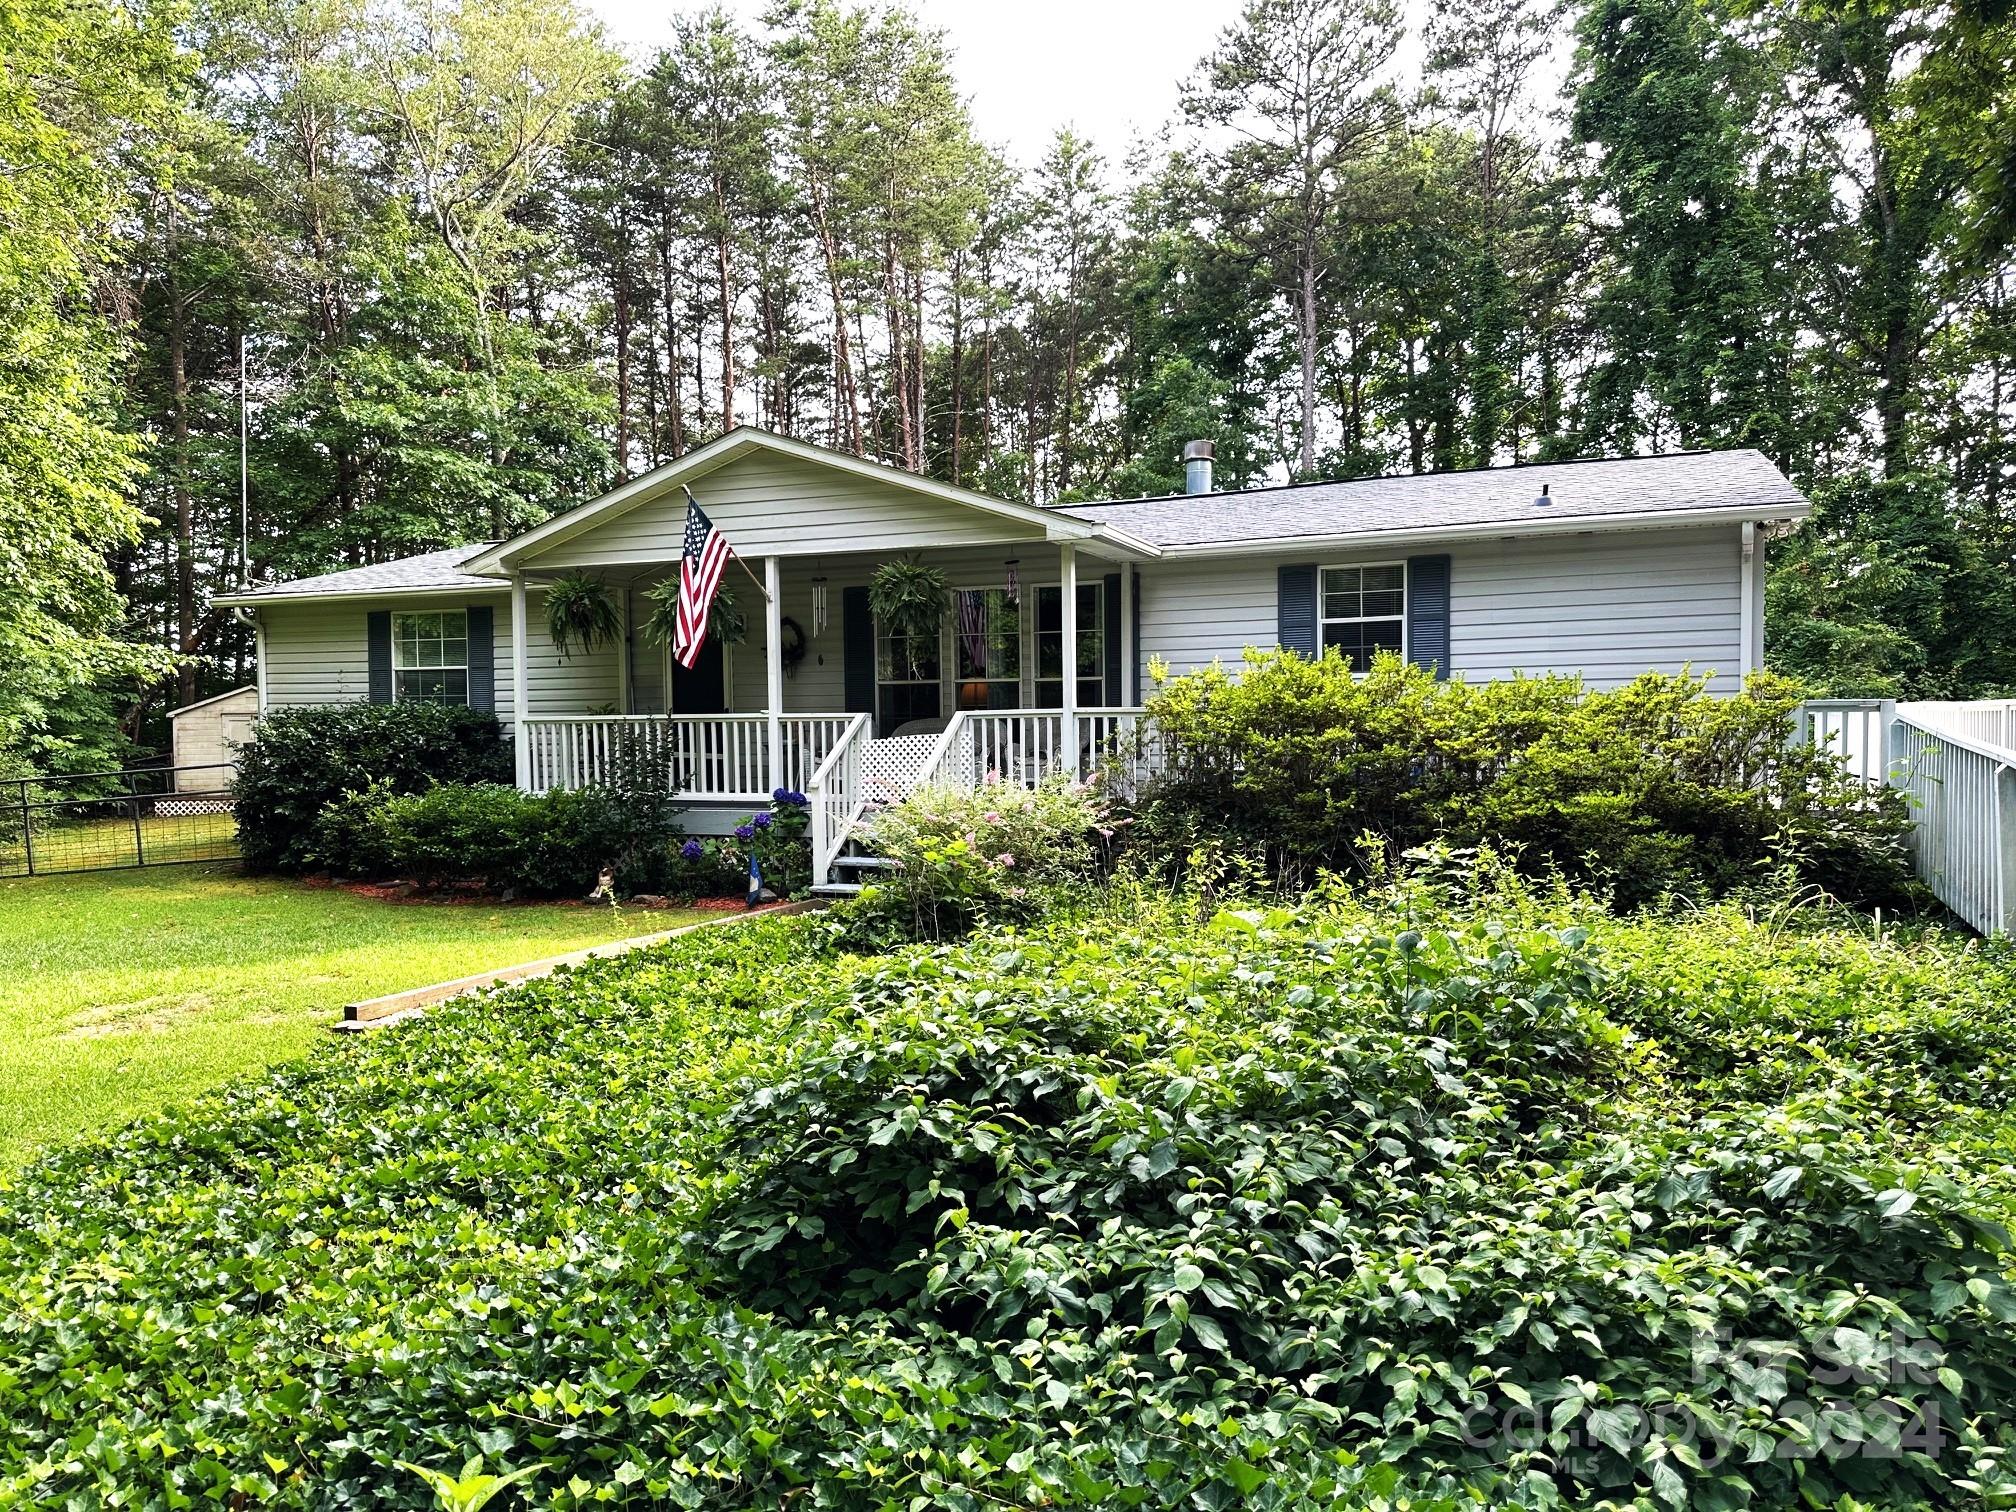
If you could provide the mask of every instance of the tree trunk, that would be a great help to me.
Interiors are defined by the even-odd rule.
[[[719,298],[721,377],[721,422],[724,433],[734,427],[734,388],[735,384],[730,251],[725,184],[718,176],[715,180],[715,199],[717,218],[717,255]]]
[[[679,297],[672,263],[671,232],[668,218],[660,221],[658,240],[661,291],[660,295],[665,321],[664,346],[667,363],[667,404],[666,427],[668,453],[675,458],[684,453],[686,444],[680,375],[682,364],[679,336]]]
[[[627,240],[620,220],[617,235],[626,245],[619,246],[612,278],[614,302],[614,334],[616,377],[615,413],[615,480],[618,485],[628,480],[630,452],[629,418],[632,400],[631,385],[630,346],[632,318]]]
[[[883,257],[885,313],[889,333],[891,390],[896,402],[898,433],[902,464],[907,471],[918,472],[918,441],[911,404],[910,386],[907,380],[902,294],[899,286],[893,231],[885,232]]]
[[[1314,243],[1314,226],[1306,227],[1299,262],[1298,340],[1300,359],[1300,477],[1313,477],[1316,468],[1317,342],[1318,338],[1316,249]]]
[[[811,191],[812,208],[826,273],[833,328],[834,426],[836,442],[858,456],[863,452],[863,432],[859,389],[854,375],[846,322],[846,309],[840,281],[838,250],[828,216],[824,192],[815,182]]]
[[[964,401],[963,367],[964,357],[964,299],[962,286],[964,262],[963,252],[954,258],[951,269],[951,322],[949,364],[950,411],[949,422],[949,454],[950,480],[956,484],[963,483],[962,428]]]

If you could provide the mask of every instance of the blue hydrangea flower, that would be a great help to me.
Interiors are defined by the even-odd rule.
[[[753,826],[749,824],[744,824],[737,827],[734,832],[736,838],[746,841],[752,839],[755,832]]]
[[[700,841],[693,839],[689,839],[681,846],[680,853],[683,858],[689,861],[695,861],[701,859],[704,854],[704,847]]]
[[[755,829],[767,829],[773,824],[773,816],[768,812],[760,812],[753,816],[752,823]]]
[[[780,801],[789,805],[803,807],[807,805],[809,801],[803,791],[789,790],[781,794]]]
[[[773,790],[772,796],[774,801],[781,803],[790,801],[791,791],[781,786]]]

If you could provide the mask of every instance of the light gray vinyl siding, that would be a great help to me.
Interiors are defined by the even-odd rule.
[[[1718,672],[1733,690],[1741,651],[1741,533],[1727,526],[1471,543],[1452,547],[1451,659],[1454,673],[1475,682],[1523,673],[1580,672],[1594,688],[1614,687],[1648,670]],[[1163,559],[1141,564],[1139,662],[1159,657],[1179,674],[1220,660],[1236,668],[1246,647],[1276,644],[1278,570],[1285,561],[1328,565],[1393,560],[1393,552],[1340,556],[1313,551],[1275,556]],[[265,607],[267,696],[274,707],[366,697],[365,619],[374,604],[353,602]],[[840,712],[844,707],[843,590],[867,584],[880,556],[850,553],[793,558],[782,563],[783,611],[807,631],[808,655],[785,684],[784,708],[791,712]],[[554,715],[599,712],[621,701],[620,662],[614,648],[564,659],[550,646],[535,588],[529,626],[528,690],[531,712]],[[1024,589],[1059,581],[1057,547],[1028,541],[922,552],[956,587],[1001,587],[1011,558]],[[767,706],[763,599],[737,566],[730,567],[750,636],[729,655],[730,708],[749,713]],[[509,598],[501,594],[379,603],[388,608],[432,609],[489,601],[495,608],[497,708],[508,723],[511,711]],[[631,709],[643,713],[664,709],[667,656],[638,633],[632,642]],[[813,635],[812,587],[825,579],[829,619],[823,634]],[[1095,580],[1119,568],[1081,548],[1080,580]],[[631,603],[638,620],[645,613],[640,577]]]
[[[1452,552],[1451,670],[1471,681],[1486,681],[1524,672],[1577,672],[1597,689],[1619,686],[1646,671],[1720,673],[1732,692],[1741,661],[1740,531],[1736,526],[1546,538],[1463,546]]]
[[[829,467],[759,451],[727,463],[689,485],[705,513],[759,573],[761,556],[807,557],[854,551],[894,552],[1000,541],[1041,540],[1041,527],[993,516]],[[678,487],[669,489],[537,555],[541,571],[572,566],[677,562],[683,541],[686,501]]]
[[[262,606],[260,613],[265,632],[267,697],[271,708],[356,701],[368,698],[367,616],[378,608],[394,612],[454,609],[485,602],[493,607],[496,710],[508,725],[512,717],[511,612],[508,594],[432,598]],[[613,648],[561,657],[545,632],[540,594],[529,594],[527,675],[528,709],[533,714],[578,714],[611,710],[620,699],[619,663]]]
[[[643,620],[651,612],[652,604],[643,592],[643,584],[625,590],[625,621],[630,639],[630,695],[629,712],[641,714],[664,713],[666,706],[665,657],[661,648],[653,644],[642,628]]]
[[[1597,689],[1617,686],[1648,670],[1716,672],[1731,680],[1739,669],[1741,637],[1740,537],[1736,527],[1723,526],[1452,545],[1451,671],[1471,681],[1550,672],[1579,672]],[[1179,674],[1219,660],[1236,668],[1246,647],[1276,645],[1278,569],[1288,561],[1333,565],[1392,560],[1407,553],[1328,554],[1314,550],[1277,556],[1154,561],[1142,566],[1141,653],[1163,659]]]
[[[1140,651],[1143,667],[1157,657],[1179,676],[1220,661],[1236,669],[1247,645],[1270,649],[1277,644],[1278,567],[1284,559],[1245,557],[1151,561],[1140,568]]]

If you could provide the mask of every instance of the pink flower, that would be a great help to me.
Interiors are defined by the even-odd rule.
[[[996,812],[990,812],[983,816],[984,822],[994,825],[998,825],[1003,822],[1002,817]]]
[[[1016,862],[1012,853],[1004,852],[996,856],[996,863],[1005,868],[1012,868]]]

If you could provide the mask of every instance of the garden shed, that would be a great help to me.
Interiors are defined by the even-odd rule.
[[[219,694],[170,712],[172,765],[178,769],[176,788],[214,790],[230,775],[216,770],[220,767],[236,768],[235,747],[247,741],[260,711],[257,687],[245,686]],[[198,768],[184,777],[179,769]]]

